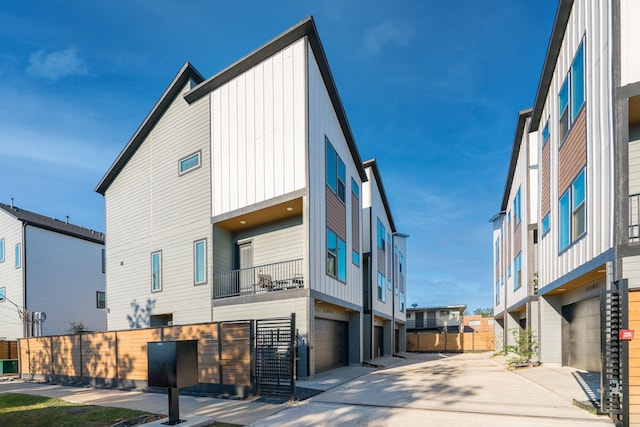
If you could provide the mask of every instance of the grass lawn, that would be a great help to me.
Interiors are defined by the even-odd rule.
[[[128,409],[77,404],[71,403],[63,400],[39,396],[9,393],[0,394],[0,426],[34,426],[95,427],[110,426],[114,423],[138,417],[147,413]]]

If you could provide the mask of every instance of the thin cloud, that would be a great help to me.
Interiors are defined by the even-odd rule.
[[[29,63],[26,70],[30,74],[37,76],[46,78],[55,81],[62,78],[75,75],[85,75],[89,73],[85,61],[78,56],[77,48],[71,47],[63,50],[53,51],[48,53],[42,50],[32,53],[29,58]]]
[[[412,31],[410,27],[404,26],[394,22],[387,21],[379,24],[369,29],[365,32],[364,39],[365,46],[369,52],[376,54],[380,52],[388,46],[404,46],[408,45]]]

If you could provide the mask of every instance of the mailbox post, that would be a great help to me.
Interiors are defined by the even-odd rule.
[[[168,393],[169,421],[162,424],[173,425],[180,423],[179,414],[179,388],[195,385],[198,383],[198,377],[197,341],[173,341],[147,342],[148,358],[148,387],[167,387]]]

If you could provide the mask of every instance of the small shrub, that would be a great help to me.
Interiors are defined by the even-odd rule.
[[[505,346],[505,353],[512,356],[507,359],[507,361],[510,365],[519,364],[530,364],[533,360],[538,358],[538,342],[530,327],[525,330],[518,328],[514,328],[510,330],[517,344],[513,345],[509,345]]]

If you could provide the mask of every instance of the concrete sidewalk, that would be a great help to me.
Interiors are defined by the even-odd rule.
[[[569,368],[555,368],[539,367],[514,371],[507,370],[505,358],[494,358],[486,354],[405,354],[405,358],[389,357],[370,361],[381,368],[366,366],[349,366],[322,373],[311,379],[297,381],[297,386],[323,392],[305,401],[277,404],[251,400],[220,399],[204,397],[180,396],[180,415],[191,422],[179,424],[183,427],[207,425],[215,421],[244,425],[268,426],[273,425],[357,425],[363,423],[373,425],[406,425],[409,419],[421,424],[456,419],[474,426],[487,425],[569,425],[563,421],[589,425],[612,425],[606,417],[597,417],[573,406],[573,399],[586,402],[591,398],[589,388],[580,382],[582,372]],[[163,394],[63,386],[15,381],[1,381],[0,393],[9,392],[32,394],[58,398],[77,403],[130,408],[152,413],[167,414],[167,395]],[[163,425],[157,422],[148,425]]]

